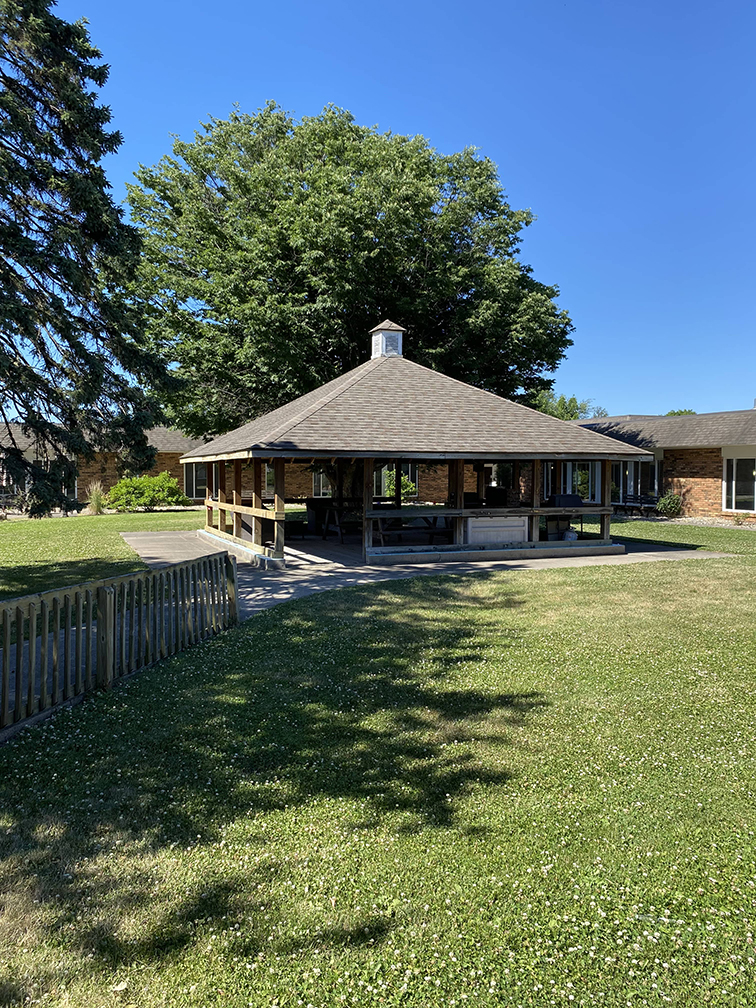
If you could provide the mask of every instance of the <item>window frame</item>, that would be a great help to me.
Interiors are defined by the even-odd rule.
[[[385,482],[387,473],[394,469],[395,465],[391,463],[382,466],[376,469],[374,475],[374,495],[377,497],[387,497]],[[415,487],[415,494],[411,497],[419,497],[419,463],[411,462],[401,463],[402,473],[408,476]]]
[[[722,481],[722,511],[733,514],[756,514],[756,449],[752,449],[753,455],[737,454],[728,454],[723,456]],[[735,506],[737,502],[738,462],[753,462],[753,469],[754,473],[753,484],[752,506],[747,508],[739,508]]]
[[[184,491],[187,497],[192,500],[204,500],[207,496],[207,471],[208,463],[186,463],[184,466]],[[197,487],[196,466],[202,466],[205,468],[204,485],[204,492],[201,496],[196,493]]]
[[[319,498],[329,498],[333,497],[333,488],[325,473],[321,471],[313,471],[312,476],[312,496]],[[324,493],[324,484],[328,491]]]

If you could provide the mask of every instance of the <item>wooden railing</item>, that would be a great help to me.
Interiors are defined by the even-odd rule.
[[[8,728],[93,690],[111,687],[114,681],[198,643],[235,624],[238,620],[236,559],[224,551],[151,571],[143,571],[0,602],[0,730]]]

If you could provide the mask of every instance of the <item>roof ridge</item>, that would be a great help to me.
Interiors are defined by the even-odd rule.
[[[313,416],[325,406],[359,381],[364,375],[368,374],[388,358],[378,358],[367,361],[334,380],[344,379],[352,375],[351,380],[342,383],[338,388],[319,400],[313,405],[301,411],[272,430],[266,441],[275,441],[307,419]]]

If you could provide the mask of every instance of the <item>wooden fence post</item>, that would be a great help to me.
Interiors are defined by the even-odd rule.
[[[238,604],[237,581],[237,560],[235,556],[226,552],[225,563],[225,569],[227,585],[228,609],[228,624],[231,626],[238,624]]]
[[[10,690],[11,655],[11,611],[7,607],[3,612],[3,650],[2,673],[2,706],[0,710],[0,728],[9,725],[10,715],[9,704]]]
[[[115,590],[111,587],[100,587],[97,591],[97,649],[96,682],[97,688],[108,688],[112,686],[114,670],[115,624]]]

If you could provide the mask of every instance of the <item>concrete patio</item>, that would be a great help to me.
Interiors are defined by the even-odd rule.
[[[639,544],[628,544],[626,553],[618,555],[577,556],[506,561],[454,562],[372,567],[359,562],[354,547],[311,539],[286,548],[286,567],[281,570],[264,570],[240,559],[238,565],[240,619],[244,619],[265,608],[322,591],[370,583],[423,576],[454,575],[487,572],[511,572],[592,566],[611,566],[649,562],[714,559],[728,557],[726,553],[654,545],[652,549]],[[206,555],[215,551],[208,541],[194,532],[168,532],[122,533],[123,538],[149,566],[156,568]]]

